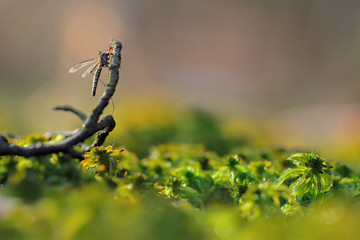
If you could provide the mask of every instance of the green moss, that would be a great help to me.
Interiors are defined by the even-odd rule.
[[[208,143],[202,144],[200,138],[192,143],[170,143],[154,145],[141,157],[125,148],[97,147],[84,155],[85,159],[79,162],[62,154],[54,154],[46,156],[29,158],[0,156],[0,180],[2,184],[0,191],[0,237],[6,239],[117,239],[123,237],[130,239],[269,239],[289,238],[289,234],[298,234],[303,238],[330,236],[337,237],[343,234],[350,236],[357,236],[359,227],[357,219],[360,215],[360,206],[358,202],[360,194],[360,174],[354,169],[342,164],[335,164],[333,168],[322,158],[315,153],[293,153],[284,149],[278,150],[264,149],[241,145],[231,150],[218,151]],[[30,135],[19,140],[9,139],[9,141],[24,145],[61,141],[62,137],[56,136],[50,139],[40,135]],[[316,233],[303,231],[304,228],[317,228]]]

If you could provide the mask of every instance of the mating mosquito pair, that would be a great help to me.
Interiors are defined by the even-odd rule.
[[[100,79],[100,75],[103,68],[108,67],[109,67],[111,58],[113,54],[111,53],[112,49],[111,47],[108,52],[103,52],[99,51],[99,57],[87,60],[86,60],[75,65],[69,69],[69,73],[74,73],[83,68],[91,64],[93,64],[82,74],[82,78],[84,78],[90,73],[94,75],[93,79],[92,88],[92,93],[91,98],[95,97],[96,93],[97,84]],[[121,53],[116,53],[119,54]]]

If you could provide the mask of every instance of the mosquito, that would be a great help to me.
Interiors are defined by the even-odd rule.
[[[93,64],[82,74],[82,78],[85,78],[90,73],[94,75],[93,79],[92,88],[92,93],[91,98],[95,97],[98,83],[102,69],[106,67],[109,67],[109,61],[111,57],[111,53],[109,52],[103,52],[99,51],[99,57],[83,61],[73,66],[69,69],[69,73],[74,73],[83,68],[91,64]],[[101,83],[105,85],[103,82]]]

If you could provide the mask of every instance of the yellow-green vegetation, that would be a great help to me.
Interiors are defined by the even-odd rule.
[[[360,235],[360,207],[359,203],[360,187],[359,172],[343,164],[327,161],[313,151],[309,153],[280,149],[268,149],[258,148],[241,138],[228,138],[210,115],[200,112],[193,112],[181,117],[181,121],[166,125],[167,132],[159,139],[163,129],[159,127],[124,133],[124,143],[132,142],[131,149],[108,146],[96,147],[84,155],[85,159],[80,162],[61,154],[27,158],[12,156],[0,156],[0,239],[157,239],[322,239],[353,239]],[[48,138],[36,133],[20,138],[7,140],[23,146],[61,141],[65,136],[58,135]],[[197,136],[190,137],[193,130]],[[136,143],[145,144],[137,147]]]

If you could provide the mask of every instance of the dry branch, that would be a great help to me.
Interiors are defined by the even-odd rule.
[[[51,145],[49,144],[37,144],[27,147],[22,147],[15,145],[9,144],[5,137],[0,135],[0,155],[15,155],[27,157],[44,155],[61,152],[69,155],[75,158],[81,159],[83,158],[82,153],[77,152],[73,147],[80,143],[84,142],[87,139],[97,133],[97,136],[94,143],[89,147],[102,145],[110,131],[111,132],[115,126],[115,121],[111,115],[107,115],[99,120],[99,119],[105,108],[108,104],[115,91],[119,76],[119,71],[121,59],[121,53],[122,45],[119,41],[111,40],[109,50],[112,56],[110,61],[109,70],[109,81],[105,91],[94,110],[89,117],[77,110],[69,106],[57,108],[60,110],[71,111],[80,117],[84,122],[82,128],[73,135],[70,136],[60,143]]]

